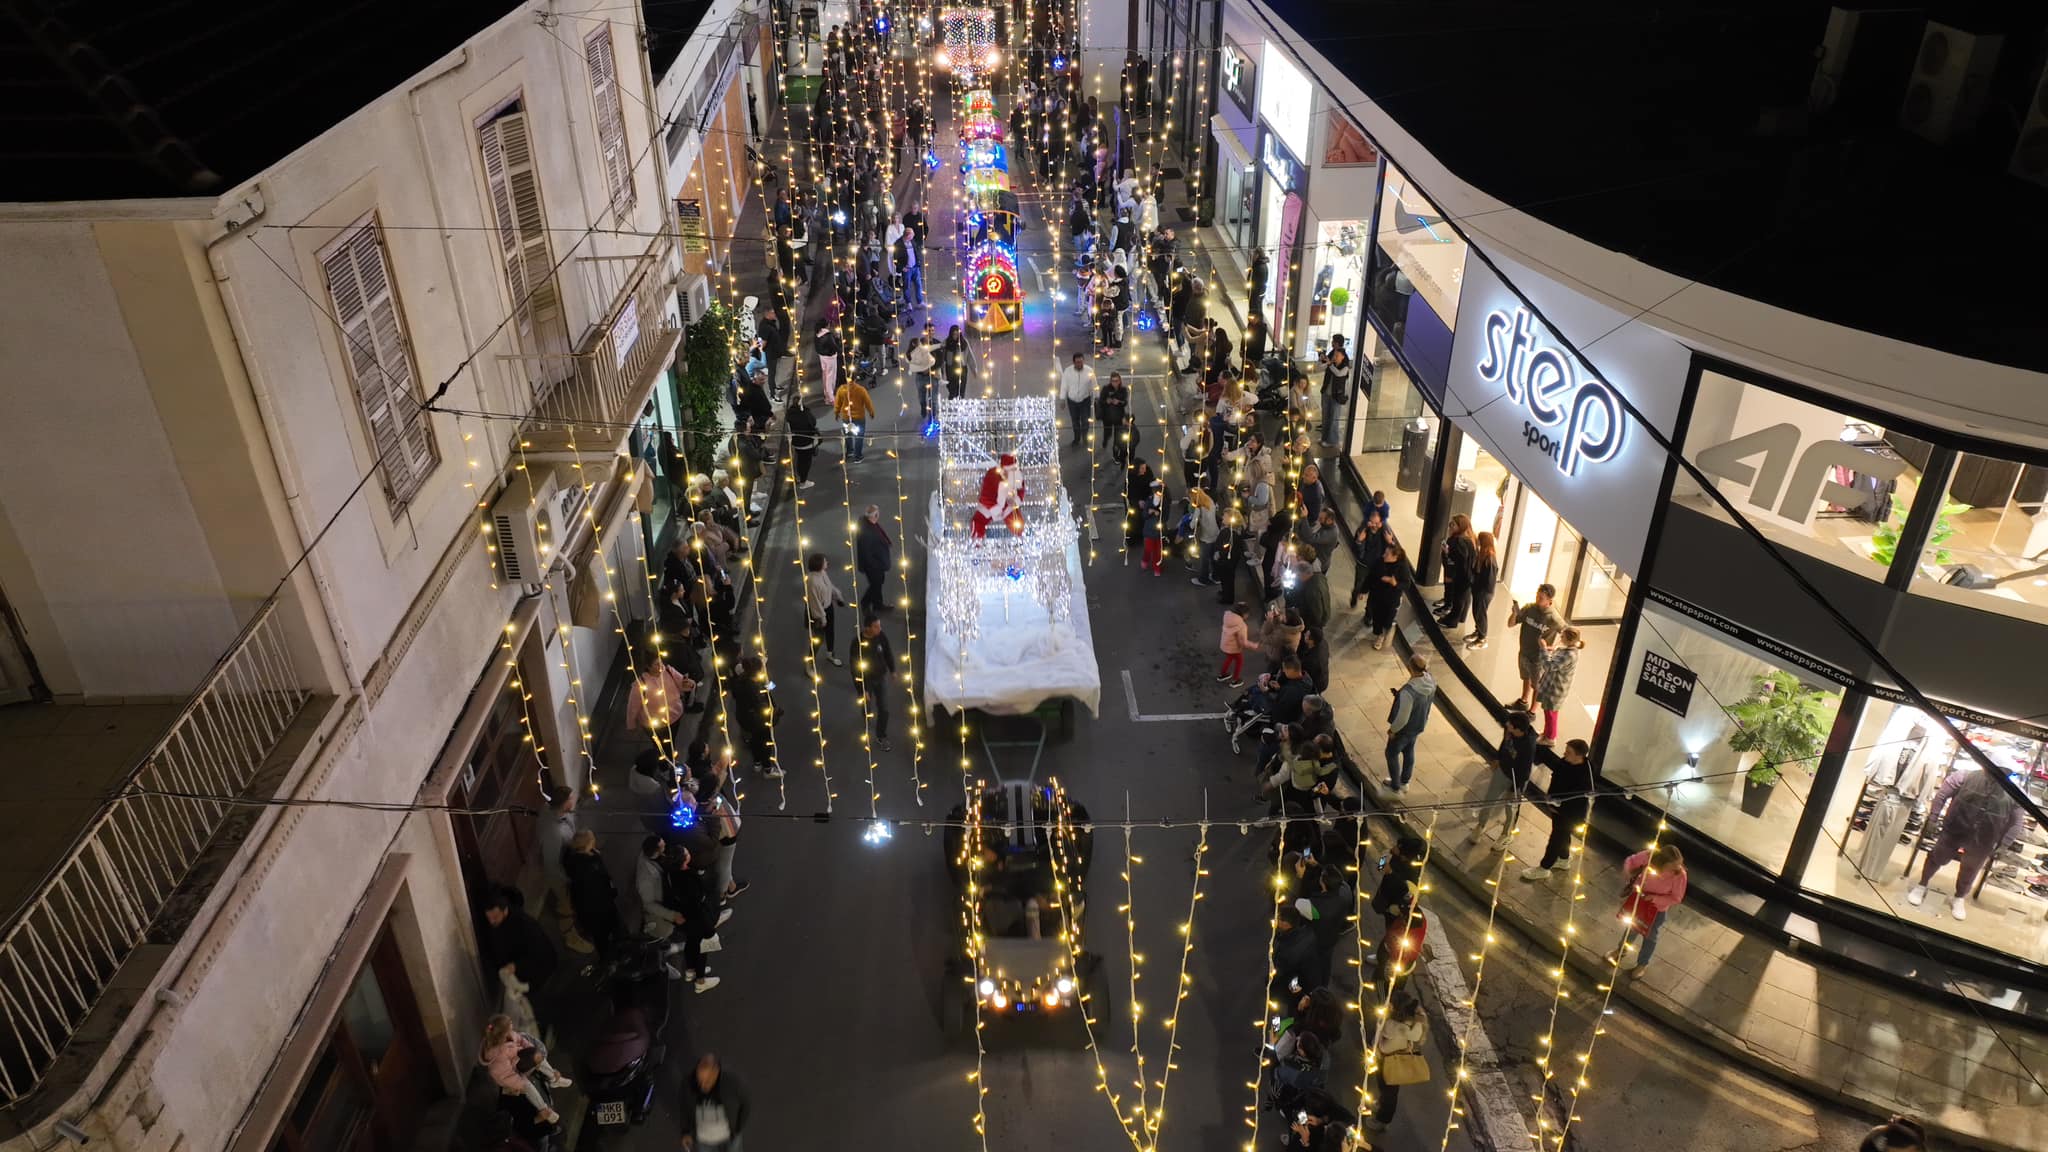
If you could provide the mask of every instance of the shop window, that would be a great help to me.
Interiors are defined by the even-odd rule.
[[[1328,348],[1332,336],[1342,335],[1349,344],[1354,338],[1363,301],[1367,254],[1363,242],[1370,226],[1368,221],[1324,221],[1318,224],[1316,243],[1309,262],[1314,276],[1307,317],[1308,336],[1312,347],[1319,351]]]
[[[1931,449],[1923,442],[1862,420],[1712,371],[1703,372],[1685,442],[1685,454],[1744,517],[1775,541],[1876,580],[1885,577]],[[1673,501],[1723,520],[1726,516],[1687,474],[1680,473],[1673,489]]]
[[[1369,301],[1372,312],[1417,370],[1432,378],[1447,373],[1467,248],[1466,241],[1398,167],[1389,162],[1384,166]]]
[[[1765,652],[1655,602],[1644,604],[1634,647],[1623,669],[1624,680],[1603,765],[1604,778],[1625,786],[1673,785],[1669,792],[1651,792],[1643,796],[1702,835],[1772,871],[1780,869],[1811,790],[1818,759],[1841,703],[1840,683]],[[1750,744],[1768,736],[1761,748]]]
[[[1446,631],[1476,638],[1484,632],[1485,646],[1465,648],[1463,660],[1501,702],[1523,697],[1524,656],[1540,659],[1539,640],[1555,646],[1564,638],[1560,630],[1528,637],[1531,649],[1525,654],[1521,626],[1507,623],[1517,604],[1534,604],[1545,585],[1553,589],[1552,610],[1577,636],[1569,685],[1555,701],[1559,740],[1588,736],[1595,727],[1607,672],[1612,666],[1618,624],[1629,593],[1629,578],[1532,489],[1475,439],[1454,428],[1449,440],[1453,480],[1446,520],[1455,530],[1461,516],[1481,547],[1490,547],[1496,562],[1496,582],[1483,614],[1475,597],[1468,614]]]
[[[1370,394],[1359,393],[1354,401],[1349,453],[1366,491],[1384,493],[1398,538],[1420,544],[1439,419],[1377,331],[1367,326],[1361,362],[1369,372]]]
[[[2048,463],[2018,461],[1964,452],[1958,456],[1948,487],[1913,576],[1912,591],[2048,624]]]
[[[1962,920],[1955,917],[1954,902],[1961,869],[1951,861],[1935,869],[1919,905],[1909,899],[1946,827],[1952,839],[1977,822],[2002,822],[2009,806],[1993,797],[1987,804],[1962,787],[1979,769],[1930,716],[1910,705],[1874,700],[1867,705],[1842,774],[1828,804],[1818,844],[1806,868],[1803,886],[1820,895],[1839,898],[2032,961],[2048,960],[2048,942],[2042,926],[2048,915],[2048,836],[2030,819],[2023,819],[2017,836],[1991,847],[1989,868],[1968,888]],[[2011,724],[1994,727],[1957,721],[1965,738],[2040,803],[2048,803],[2048,743],[2040,730]],[[1960,818],[1952,797],[1940,823],[1930,819],[1932,806],[1946,783],[1958,776],[1950,791],[1980,809]]]

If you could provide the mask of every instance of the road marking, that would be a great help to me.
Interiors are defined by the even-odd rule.
[[[1484,1144],[1495,1152],[1537,1152],[1528,1122],[1518,1102],[1527,1095],[1512,1087],[1500,1068],[1500,1060],[1471,1002],[1473,997],[1461,969],[1458,955],[1441,932],[1426,934],[1424,970],[1436,992],[1450,1035],[1466,1037],[1465,1065],[1469,1075],[1461,1092],[1463,1107],[1484,1136]]]
[[[1127,668],[1120,673],[1127,701],[1129,718],[1134,722],[1214,721],[1225,718],[1229,712],[1160,714],[1142,714],[1139,710],[1131,672]]]

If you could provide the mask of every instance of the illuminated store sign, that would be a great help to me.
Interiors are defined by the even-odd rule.
[[[1265,45],[1260,66],[1261,80],[1258,105],[1259,115],[1280,138],[1294,156],[1308,155],[1310,121],[1314,106],[1314,93],[1309,77],[1299,69],[1269,40]]]
[[[1500,386],[1508,398],[1527,412],[1521,429],[1526,445],[1548,456],[1565,476],[1578,476],[1580,464],[1603,464],[1616,458],[1624,446],[1626,422],[1622,401],[1616,392],[1580,364],[1575,356],[1539,337],[1537,319],[1523,306],[1489,312],[1485,320],[1485,357],[1477,367],[1479,378]]]
[[[1248,117],[1255,115],[1254,101],[1256,72],[1249,58],[1241,48],[1227,38],[1219,51],[1219,75],[1222,88],[1240,110]]]

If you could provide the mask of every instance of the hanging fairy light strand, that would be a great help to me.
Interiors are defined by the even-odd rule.
[[[1508,810],[1508,826],[1492,875],[1485,880],[1489,891],[1487,914],[1478,949],[1467,957],[1474,963],[1471,991],[1463,1005],[1466,1011],[1466,1027],[1457,1038],[1457,1062],[1446,1091],[1450,1109],[1440,1143],[1440,1152],[1447,1151],[1452,1133],[1463,1126],[1458,1122],[1466,1113],[1461,1098],[1465,1085],[1470,1076],[1469,1057],[1472,1035],[1479,1026],[1478,1001],[1483,985],[1489,951],[1498,939],[1495,931],[1500,899],[1500,887],[1509,864],[1515,860],[1512,846],[1515,833],[1519,830],[1521,806],[1518,802]]]
[[[1165,1026],[1166,1044],[1160,1076],[1155,1085],[1157,1102],[1146,1122],[1148,1140],[1147,1152],[1157,1152],[1166,1117],[1165,1107],[1172,1071],[1177,1068],[1178,1026],[1183,1005],[1191,993],[1192,977],[1188,970],[1194,946],[1194,933],[1197,905],[1203,899],[1202,880],[1209,874],[1204,863],[1208,848],[1207,797],[1204,793],[1204,823],[1200,825],[1193,860],[1193,872],[1186,918],[1179,927],[1182,948],[1172,1007]]]
[[[1051,858],[1054,870],[1054,884],[1062,918],[1062,941],[1066,944],[1068,971],[1075,984],[1089,1051],[1097,1074],[1096,1090],[1102,1094],[1134,1152],[1147,1152],[1141,1133],[1142,1114],[1135,1120],[1124,1113],[1121,1095],[1112,1087],[1102,1055],[1101,1038],[1095,1031],[1096,1019],[1094,1006],[1106,992],[1078,978],[1083,957],[1082,924],[1085,914],[1084,877],[1077,878],[1071,852],[1078,833],[1064,789],[1054,780],[1055,837]]]
[[[1542,1072],[1543,1082],[1533,1095],[1538,1121],[1537,1145],[1540,1152],[1546,1144],[1552,1124],[1547,1109],[1551,1086],[1557,1075],[1554,1041],[1563,1002],[1570,997],[1567,978],[1571,950],[1578,941],[1577,905],[1586,899],[1583,874],[1586,855],[1582,838],[1588,834],[1595,800],[1590,795],[1582,812],[1585,819],[1574,828],[1574,838],[1569,847],[1571,870],[1565,917],[1558,936],[1559,952],[1557,964],[1550,972],[1553,983],[1553,996],[1544,1033],[1539,1039],[1539,1050],[1534,1060]]]

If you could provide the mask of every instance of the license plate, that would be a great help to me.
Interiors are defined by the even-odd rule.
[[[628,1123],[627,1110],[625,1102],[604,1102],[599,1104],[596,1110],[596,1122],[601,1125],[622,1125]]]

